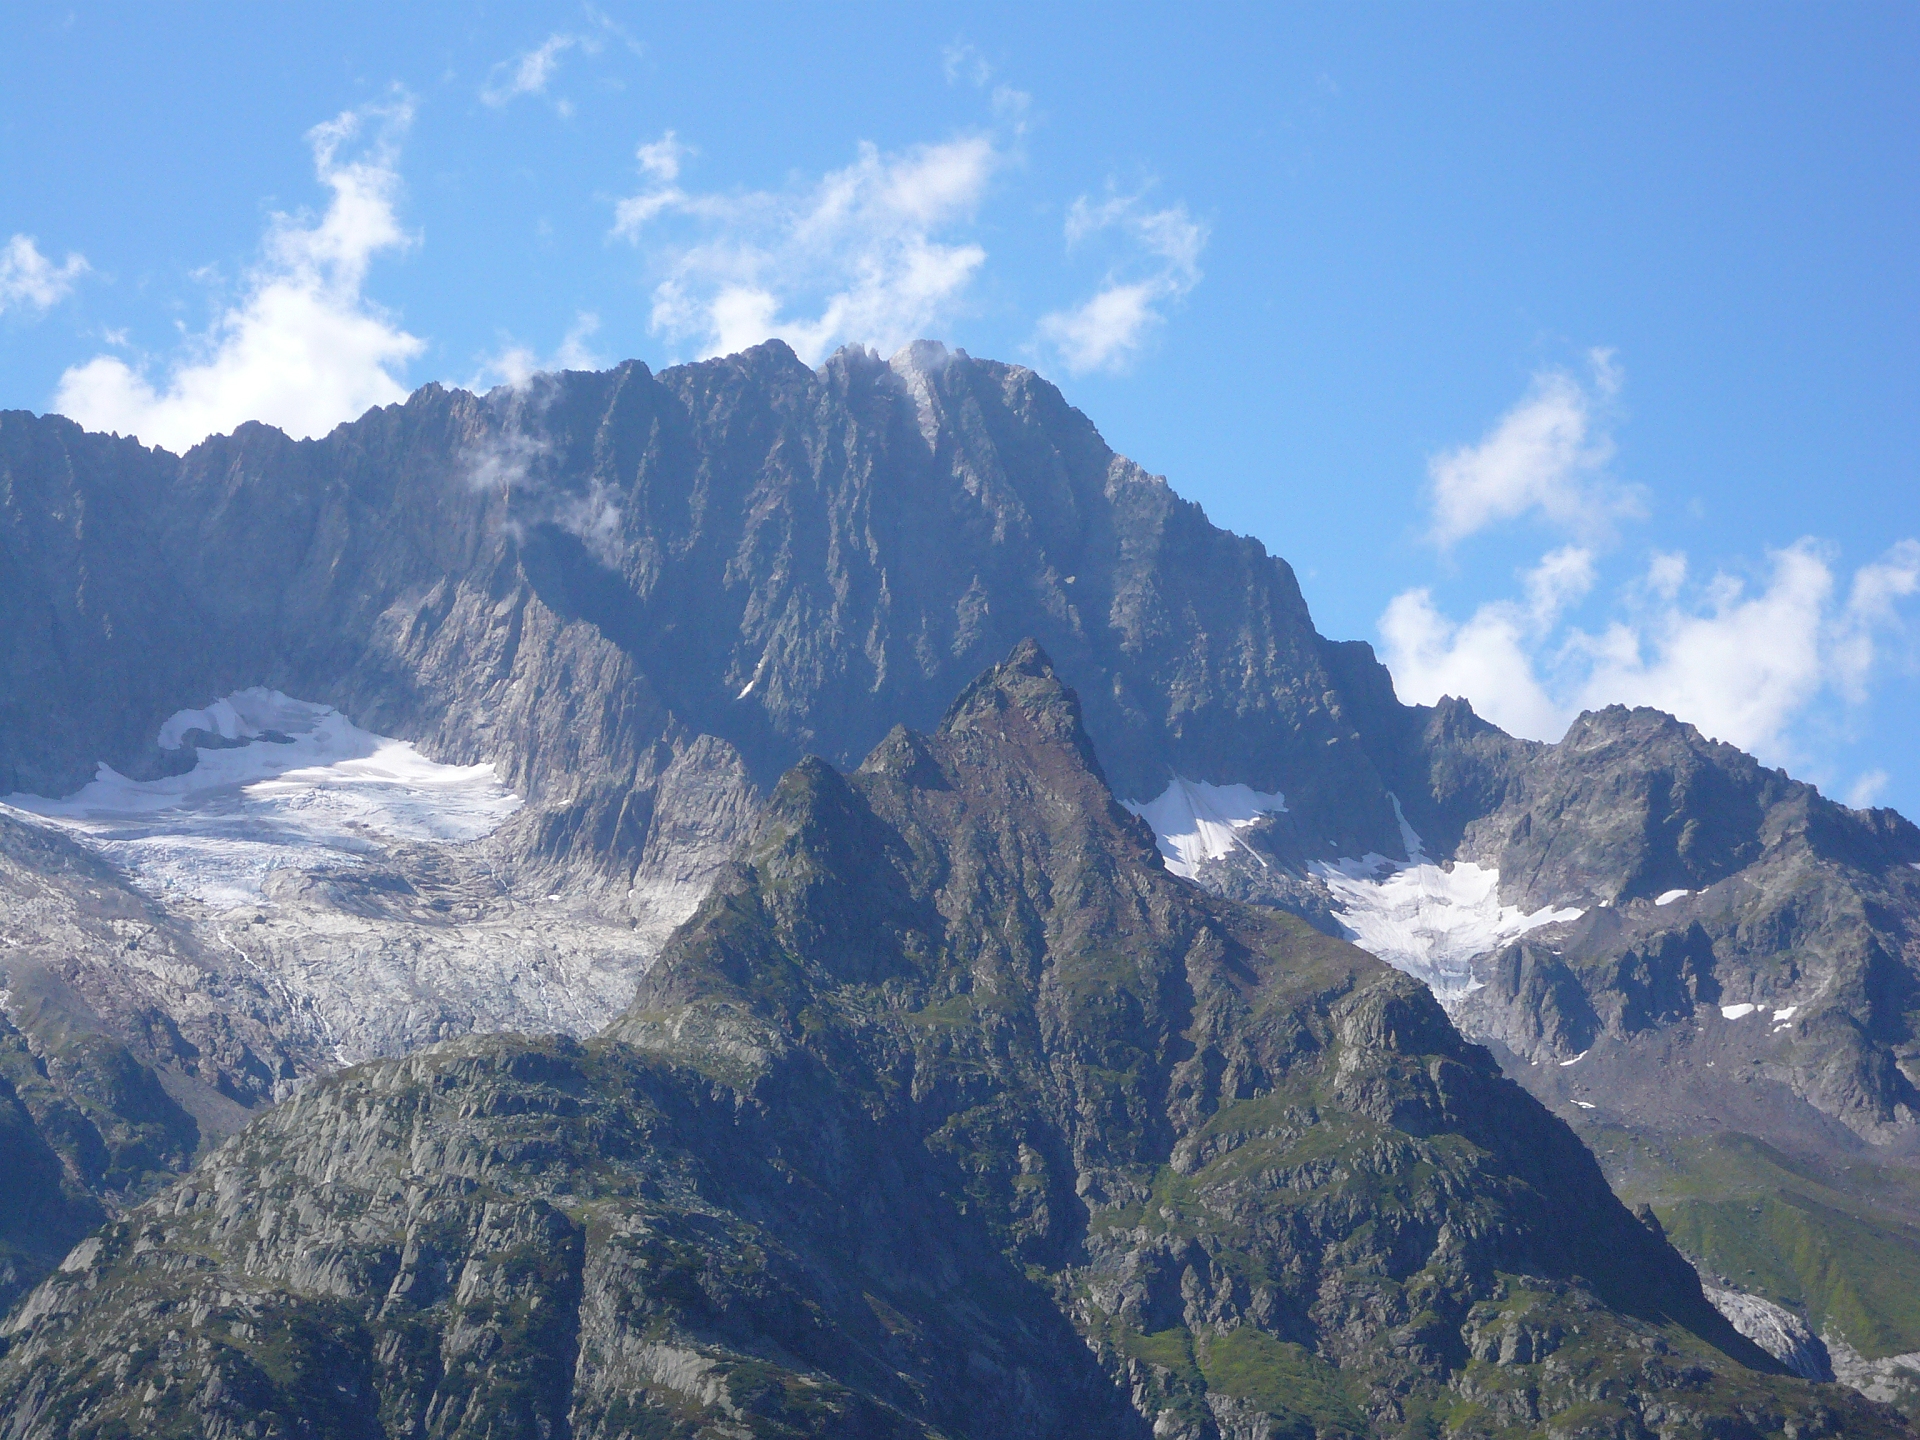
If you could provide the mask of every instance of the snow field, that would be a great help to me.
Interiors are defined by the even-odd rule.
[[[333,708],[257,686],[168,718],[157,736],[162,749],[179,750],[194,729],[238,743],[228,748],[201,748],[190,771],[153,781],[134,781],[101,762],[95,779],[73,795],[57,800],[18,792],[0,799],[0,806],[70,832],[153,893],[184,895],[224,908],[259,901],[267,875],[277,869],[351,866],[377,847],[379,838],[421,843],[460,843],[486,836],[519,807],[520,799],[499,782],[492,765],[450,766],[428,760],[412,744],[362,730]]]
[[[1478,988],[1471,962],[1532,929],[1575,919],[1583,912],[1576,908],[1545,908],[1528,914],[1498,901],[1498,870],[1462,861],[1447,868],[1426,859],[1420,837],[1406,821],[1395,798],[1394,807],[1409,860],[1404,865],[1377,854],[1313,864],[1311,872],[1327,886],[1348,938],[1388,963],[1425,981],[1441,1001],[1455,1000]],[[1242,784],[1218,786],[1177,776],[1159,796],[1148,802],[1122,801],[1123,807],[1149,821],[1169,871],[1195,881],[1204,862],[1229,857],[1237,847],[1265,863],[1240,834],[1267,814],[1285,812],[1284,795],[1256,791]]]

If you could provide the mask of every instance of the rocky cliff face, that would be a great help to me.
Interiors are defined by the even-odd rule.
[[[181,1184],[81,1245],[12,1318],[0,1385],[8,1436],[180,1435],[1237,1435],[1455,1433],[1895,1435],[1899,1422],[1851,1392],[1781,1375],[1707,1303],[1687,1263],[1616,1201],[1579,1141],[1457,1035],[1421,985],[1288,916],[1209,899],[1161,869],[1149,834],[1105,788],[1074,697],[1030,645],[961,696],[935,735],[896,729],[852,776],[810,760],[780,781],[745,853],[648,975],[629,1014],[600,1041],[468,1040],[348,1070],[257,1120]]]
[[[1143,795],[1178,767],[1211,774],[1249,755],[1260,775],[1295,771],[1296,848],[1390,844],[1391,810],[1326,667],[1291,571],[1124,460],[1032,372],[918,347],[889,365],[852,350],[814,373],[779,345],[657,376],[638,364],[480,397],[433,388],[310,443],[253,424],[177,457],[43,416],[0,415],[0,791],[65,795],[105,763],[141,782],[190,768],[206,731],[171,751],[156,743],[169,716],[253,685],[336,706],[371,731],[415,742],[440,762],[488,762],[530,802],[495,835],[466,845],[406,844],[369,833],[352,860],[275,869],[244,902],[184,895],[104,869],[58,834],[13,824],[0,969],[21,1043],[57,1093],[78,1104],[34,997],[57,975],[60,1015],[125,1049],[145,1086],[177,1097],[201,1142],[229,1133],[249,1110],[336,1066],[478,1029],[592,1033],[618,1011],[666,934],[695,908],[779,772],[811,750],[851,765],[896,722],[932,723],[959,685],[1022,634],[1041,635],[1082,686],[1109,762]]]
[[[1550,900],[1584,907],[1579,920],[1491,955],[1481,974],[1486,986],[1460,1005],[1461,1023],[1535,1066],[1590,1055],[1582,1064],[1598,1072],[1641,1047],[1686,1048],[1724,1052],[1744,1089],[1764,1086],[1780,1095],[1774,1134],[1813,1133],[1837,1123],[1877,1146],[1904,1152],[1920,1139],[1917,959],[1920,955],[1920,830],[1892,811],[1855,812],[1658,712],[1617,708],[1581,717],[1558,746],[1521,748],[1503,736],[1483,735],[1451,749],[1505,754],[1496,802],[1462,827],[1456,854],[1498,868],[1503,891],[1524,908]],[[1619,1115],[1658,1106],[1658,1067],[1639,1063],[1640,1085],[1611,1076]],[[1689,1102],[1733,1118],[1734,1107],[1705,1075],[1690,1079]]]
[[[1206,776],[1232,767],[1273,789],[1288,775],[1303,844],[1384,848],[1398,832],[1288,565],[1209,525],[1198,509],[1107,448],[1089,423],[1033,372],[917,346],[890,364],[847,350],[814,373],[773,341],[743,355],[654,375],[637,363],[480,397],[433,388],[310,443],[250,425],[177,458],[18,413],[0,420],[7,607],[30,622],[16,632],[0,745],[16,789],[70,790],[103,758],[131,774],[153,763],[152,736],[170,711],[252,683],[335,704],[368,728],[421,741],[445,758],[496,760],[517,787],[546,801],[574,800],[573,824],[624,853],[645,837],[646,815],[625,797],[649,791],[678,735],[708,733],[737,749],[763,784],[808,751],[850,765],[896,722],[931,724],[960,685],[1022,636],[1036,635],[1086,687],[1089,723],[1124,794],[1153,794],[1172,770]]]

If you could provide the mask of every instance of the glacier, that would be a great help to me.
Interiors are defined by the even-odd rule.
[[[71,796],[52,798],[17,792],[0,798],[0,808],[69,832],[158,898],[184,895],[221,909],[258,902],[267,876],[279,868],[325,869],[357,865],[382,839],[418,843],[464,843],[490,834],[521,805],[520,797],[500,782],[492,765],[450,766],[427,759],[412,744],[364,730],[331,706],[293,699],[276,690],[253,686],[198,709],[180,710],[163,724],[156,739],[163,750],[179,751],[199,733],[194,766],[180,774],[136,782],[101,761],[95,779]]]
[[[1443,1003],[1459,1000],[1482,985],[1473,975],[1474,960],[1535,929],[1580,918],[1583,909],[1546,907],[1529,913],[1499,900],[1499,870],[1460,860],[1446,868],[1423,857],[1417,846],[1411,846],[1415,859],[1400,865],[1377,854],[1314,864],[1311,871],[1325,884],[1337,903],[1336,916],[1352,941],[1396,968],[1422,979]]]
[[[1308,872],[1328,889],[1334,915],[1347,938],[1389,964],[1423,980],[1443,1003],[1453,1002],[1481,987],[1471,971],[1474,960],[1537,928],[1578,919],[1583,909],[1551,906],[1530,912],[1499,902],[1499,870],[1463,860],[1444,865],[1431,861],[1395,797],[1393,802],[1408,860],[1399,863],[1379,854],[1309,864]],[[1175,776],[1164,791],[1149,802],[1122,800],[1123,808],[1149,822],[1168,871],[1199,884],[1207,862],[1226,860],[1241,850],[1265,867],[1269,862],[1242,834],[1270,814],[1286,813],[1284,794],[1257,791],[1244,784],[1217,785]]]

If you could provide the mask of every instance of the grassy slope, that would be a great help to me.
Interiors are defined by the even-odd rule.
[[[1859,1159],[1841,1169],[1798,1159],[1750,1136],[1730,1132],[1696,1139],[1633,1132],[1602,1125],[1587,1135],[1617,1191],[1628,1204],[1650,1203],[1676,1245],[1708,1273],[1804,1314],[1818,1331],[1833,1328],[1868,1359],[1920,1350],[1920,1175],[1907,1168]]]

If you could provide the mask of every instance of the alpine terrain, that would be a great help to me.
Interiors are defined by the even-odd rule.
[[[773,342],[698,366],[547,375],[482,397],[434,386],[309,442],[254,424],[178,455],[18,411],[0,414],[0,1106],[11,1162],[0,1176],[0,1435],[1861,1435],[1905,1433],[1920,1398],[1920,829],[1892,811],[1854,811],[1659,712],[1590,712],[1556,745],[1508,738],[1459,701],[1405,707],[1367,645],[1318,636],[1290,567],[1123,459],[1035,373],[920,342],[889,361],[853,347],[813,371]]]

